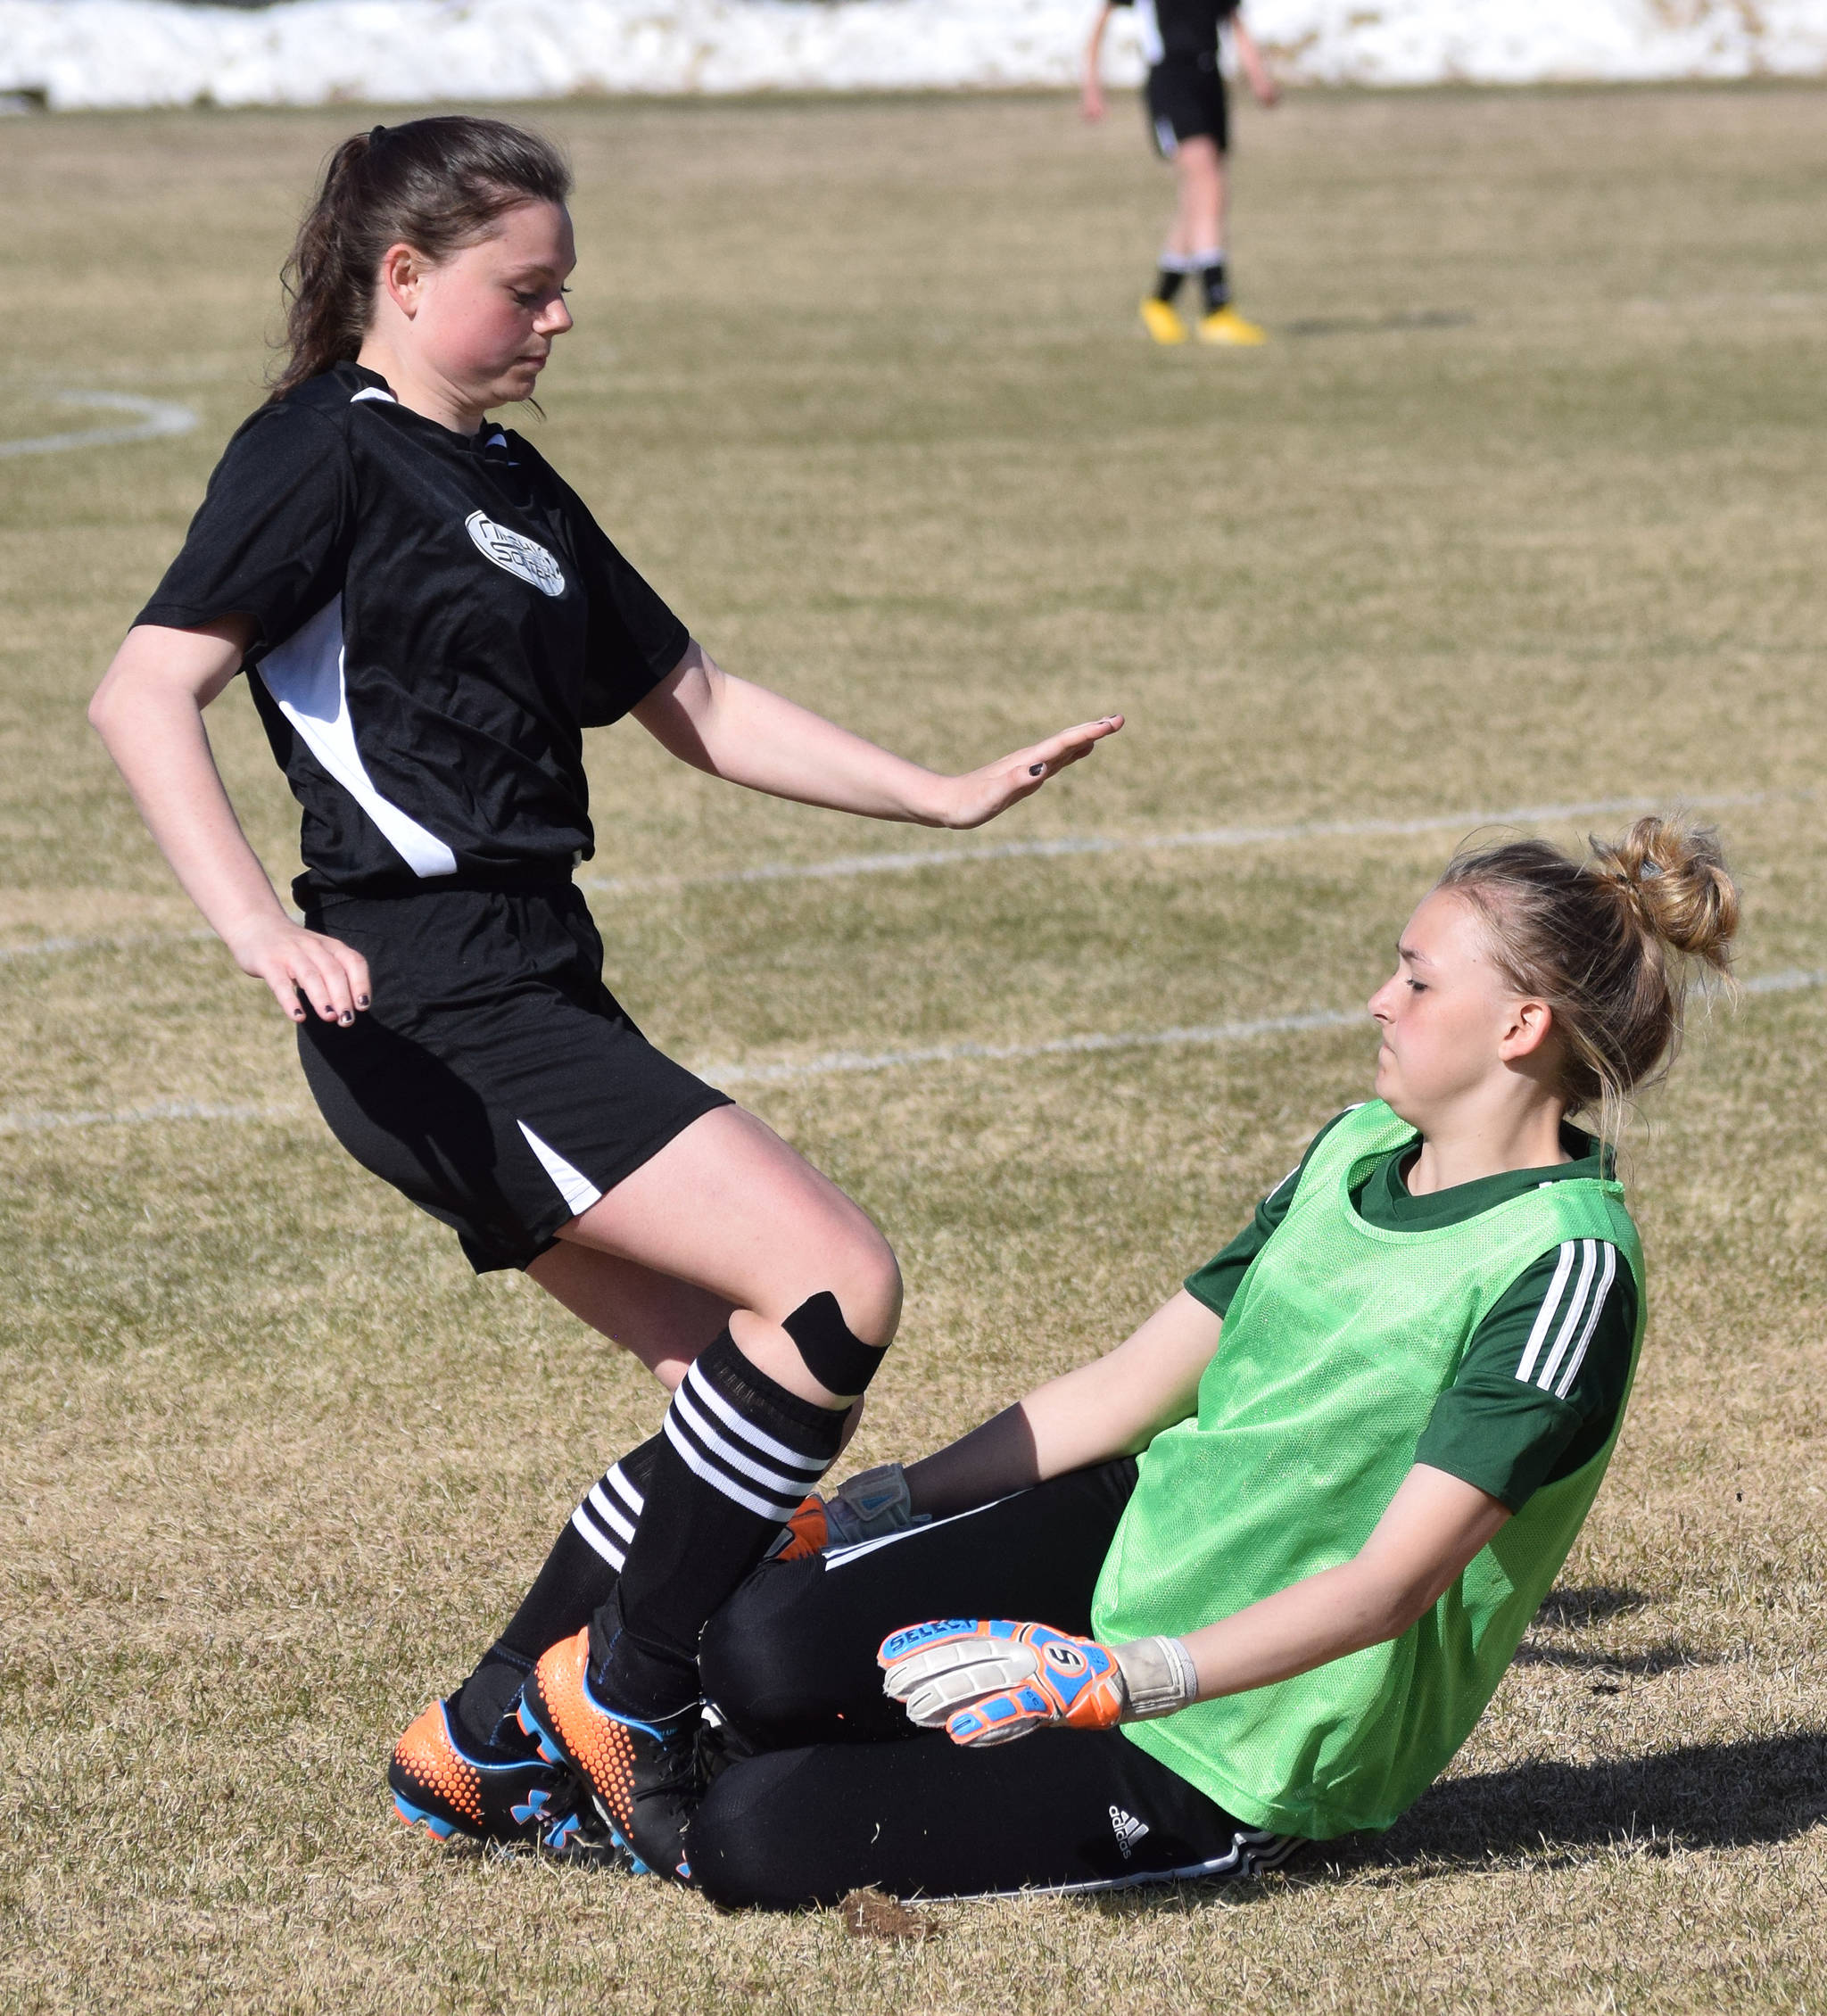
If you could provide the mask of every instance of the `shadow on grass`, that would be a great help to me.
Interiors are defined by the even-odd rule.
[[[1305,1850],[1287,1869],[1294,1882],[1327,1882],[1347,1878],[1410,1880],[1481,1868],[1507,1871],[1525,1858],[1533,1866],[1567,1866],[1587,1860],[1593,1850],[1616,1847],[1659,1856],[1707,1848],[1738,1847],[1789,1840],[1827,1820],[1827,1730],[1680,1748],[1655,1755],[1583,1765],[1545,1759],[1498,1772],[1437,1783],[1386,1835],[1344,1838]],[[1264,1884],[1194,1885],[1115,1893],[1087,1899],[1095,1909],[1116,1917],[1246,1903],[1269,1894]]]

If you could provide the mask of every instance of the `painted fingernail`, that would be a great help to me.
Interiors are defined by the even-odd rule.
[[[356,1006],[360,1009],[367,1009],[370,1004],[370,996],[365,994],[356,996]]]
[[[1044,764],[1038,763],[1030,765],[1029,774],[1033,776],[1039,776],[1043,774],[1046,767]]]
[[[337,1016],[339,1026],[347,1027],[352,1025],[354,1019],[353,1012],[346,1012]]]

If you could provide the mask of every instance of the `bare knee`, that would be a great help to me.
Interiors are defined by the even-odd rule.
[[[843,1283],[831,1285],[849,1326],[860,1341],[873,1347],[887,1347],[897,1331],[902,1306],[903,1282],[896,1255],[880,1231],[865,1219],[847,1253]]]

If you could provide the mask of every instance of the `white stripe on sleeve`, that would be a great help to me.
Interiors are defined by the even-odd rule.
[[[1548,1293],[1539,1309],[1515,1376],[1519,1382],[1528,1383],[1532,1380],[1537,1358],[1542,1343],[1553,1324],[1577,1252],[1577,1242],[1568,1241],[1560,1245],[1558,1266]]]
[[[1601,1276],[1590,1304],[1584,1325],[1562,1375],[1554,1390],[1557,1397],[1565,1400],[1568,1395],[1605,1306],[1616,1273],[1618,1254],[1616,1247],[1608,1243],[1600,1243],[1600,1251],[1603,1256]],[[1550,1374],[1544,1372],[1542,1384],[1546,1386]]]
[[[1569,1301],[1552,1347],[1534,1384],[1548,1392],[1586,1315],[1599,1267],[1599,1241],[1585,1239],[1580,1242],[1581,1256],[1578,1283]]]

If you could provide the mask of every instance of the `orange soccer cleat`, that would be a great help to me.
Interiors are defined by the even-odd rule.
[[[656,1873],[685,1884],[691,1880],[683,1838],[700,1797],[697,1748],[702,1714],[698,1706],[661,1721],[646,1721],[618,1712],[599,1696],[591,1673],[589,1626],[543,1654],[523,1691],[518,1715],[522,1729],[539,1744],[540,1754],[550,1766],[568,1766],[583,1780],[616,1847],[626,1853],[636,1873]]]
[[[466,1744],[453,1726],[449,1702],[434,1701],[409,1726],[397,1741],[387,1772],[398,1816],[409,1825],[420,1826],[442,1841],[459,1837],[474,1840],[531,1844],[542,1840],[550,1828],[573,1815],[567,1775],[535,1749],[521,1752],[492,1744],[485,1747]]]

